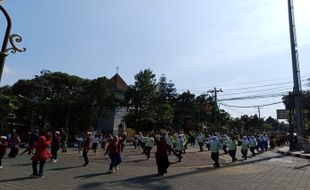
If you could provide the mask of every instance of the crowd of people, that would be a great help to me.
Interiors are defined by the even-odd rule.
[[[242,154],[242,160],[248,159],[248,151],[250,151],[252,157],[280,145],[289,143],[287,135],[259,134],[246,135],[230,134],[213,134],[207,135],[202,132],[193,132],[185,134],[181,132],[160,131],[144,133],[141,132],[133,136],[131,140],[135,149],[140,149],[147,159],[150,159],[153,147],[156,146],[156,150],[155,155],[158,172],[161,176],[165,174],[170,164],[169,157],[172,153],[176,156],[179,162],[181,162],[188,146],[195,146],[197,143],[200,152],[206,151],[210,151],[212,160],[214,161],[214,167],[220,167],[219,158],[220,150],[229,155],[233,162],[237,161],[236,154],[239,147]],[[67,143],[68,137],[63,128],[62,129],[42,134],[37,129],[33,130],[28,133],[28,146],[21,154],[27,153],[32,155],[32,172],[31,176],[36,177],[44,177],[44,169],[45,163],[49,160],[55,164],[58,159],[58,151],[67,152]],[[89,164],[88,152],[91,150],[96,154],[99,147],[104,151],[104,155],[109,157],[110,160],[109,173],[113,173],[119,170],[119,165],[122,161],[121,155],[128,140],[126,134],[119,135],[103,135],[103,133],[93,132],[88,132],[76,136],[77,148],[79,154],[81,151],[84,160],[83,167]],[[10,150],[7,157],[15,158],[18,154],[21,141],[17,132],[14,128],[9,134],[0,137],[0,170],[2,167],[2,159],[6,154],[8,147]]]

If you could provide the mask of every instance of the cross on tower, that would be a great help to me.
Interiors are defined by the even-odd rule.
[[[117,75],[118,74],[119,68],[117,65],[116,70]]]

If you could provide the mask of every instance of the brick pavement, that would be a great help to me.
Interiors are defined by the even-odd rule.
[[[78,190],[87,189],[148,189],[154,190],[187,189],[227,189],[231,190],[238,189],[260,189],[310,189],[310,183],[308,183],[310,174],[310,164],[308,160],[300,158],[284,156],[273,152],[268,152],[249,159],[245,161],[239,161],[232,164],[228,155],[221,155],[221,167],[217,169],[213,168],[209,152],[198,152],[198,148],[190,148],[181,163],[174,163],[168,170],[168,174],[162,177],[156,176],[156,169],[154,156],[149,160],[145,160],[145,156],[130,146],[126,148],[123,161],[120,167],[120,171],[113,174],[106,174],[109,163],[109,159],[103,157],[103,152],[101,151],[95,156],[90,152],[90,164],[86,167],[82,167],[83,159],[76,151],[70,149],[68,153],[60,153],[58,163],[47,163],[45,169],[45,178],[41,179],[34,178],[30,178],[31,170],[31,161],[29,155],[21,155],[14,159],[5,158],[3,161],[4,168],[0,170],[0,190],[22,190],[44,189],[48,190],[63,189],[74,189]],[[176,161],[176,157],[171,156],[171,161]]]

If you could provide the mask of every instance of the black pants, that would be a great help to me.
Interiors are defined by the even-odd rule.
[[[219,165],[219,153],[218,152],[216,153],[212,152],[211,155],[212,160],[215,162],[214,165],[214,166],[218,167]]]
[[[149,157],[150,159],[150,154],[152,147],[146,146],[145,145],[145,149],[144,152],[148,159]]]
[[[203,151],[203,147],[204,143],[202,142],[198,142],[200,149],[200,151]]]
[[[34,161],[33,159],[32,163],[32,167],[33,171],[32,175],[44,176],[43,175],[44,166],[46,161],[47,160]],[[37,170],[37,165],[39,161],[39,174]]]
[[[243,154],[242,159],[243,157],[246,161],[247,157],[247,154],[248,150],[241,150],[242,156]]]
[[[58,156],[58,152],[59,148],[57,147],[51,147],[51,152],[53,161],[54,160],[56,160]]]
[[[118,166],[122,161],[121,159],[121,155],[120,154],[117,154],[113,155],[109,155],[110,161],[111,159],[110,168],[109,166],[110,171],[114,169],[113,168]]]
[[[88,156],[87,153],[88,155],[88,150],[85,150],[84,148],[83,152],[84,164],[85,165],[87,165],[89,162]]]
[[[252,154],[252,156],[255,156],[256,155],[254,151],[255,151],[255,147],[250,147],[250,150]]]
[[[223,145],[223,149],[225,155],[226,154],[228,153],[227,149],[227,145]]]
[[[61,143],[62,152],[67,152],[66,145],[66,141],[65,141]]]
[[[236,150],[229,150],[229,154],[231,157],[233,162],[237,160],[235,156],[236,156]]]
[[[166,172],[167,174],[167,170],[170,164],[168,157],[169,156],[156,156],[156,162],[159,176],[160,175],[164,175]]]
[[[4,156],[5,155],[0,155],[0,166],[2,166],[2,159]]]
[[[12,148],[11,148],[9,153],[8,156],[12,158],[16,157],[19,151],[19,148],[14,148],[16,147]]]

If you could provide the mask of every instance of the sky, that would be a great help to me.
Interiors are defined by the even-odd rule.
[[[118,66],[118,72],[128,85],[134,84],[134,76],[142,70],[150,69],[156,74],[157,79],[163,74],[176,85],[179,94],[188,90],[198,95],[215,89],[224,91],[217,93],[220,107],[224,109],[234,117],[246,114],[250,115],[257,114],[259,105],[261,117],[276,116],[276,109],[283,109],[284,105],[280,103],[269,106],[262,106],[282,101],[281,96],[292,90],[293,85],[289,33],[287,0],[224,0],[220,1],[206,0],[159,0],[153,1],[143,0],[7,0],[1,4],[10,14],[13,23],[12,33],[20,34],[24,39],[18,46],[27,48],[27,52],[12,54],[7,56],[0,86],[11,85],[21,79],[31,79],[44,69],[54,72],[58,71],[90,79],[104,76],[111,77],[115,74]],[[301,80],[303,90],[309,89],[308,80],[310,76],[310,0],[294,0],[295,16]],[[0,35],[3,37],[4,17],[0,21]],[[248,106],[252,108],[239,108],[235,106]]]

